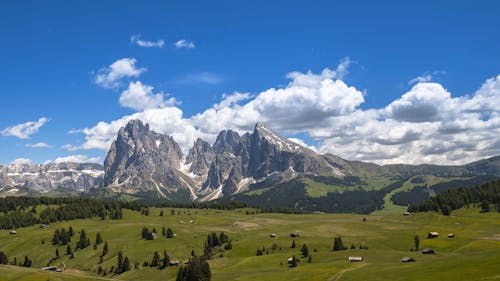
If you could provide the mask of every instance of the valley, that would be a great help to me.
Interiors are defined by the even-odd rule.
[[[497,266],[500,261],[500,212],[480,213],[478,208],[472,206],[455,211],[448,217],[433,212],[417,213],[405,216],[399,211],[376,212],[369,215],[341,214],[285,214],[259,213],[254,209],[239,209],[227,211],[207,209],[150,208],[147,216],[136,211],[123,210],[123,220],[87,219],[53,223],[44,228],[38,226],[19,228],[16,234],[9,234],[8,230],[0,231],[0,249],[8,255],[10,262],[15,255],[19,262],[27,254],[33,261],[32,268],[0,266],[0,280],[175,280],[179,266],[170,266],[166,268],[143,266],[144,261],[150,262],[156,250],[161,256],[165,248],[171,260],[187,261],[192,250],[201,255],[207,234],[224,232],[232,242],[232,250],[218,248],[209,262],[213,280],[444,280],[500,280]],[[54,257],[57,246],[51,245],[50,241],[55,229],[70,226],[78,232],[84,228],[93,245],[97,231],[101,233],[104,241],[109,244],[109,252],[99,265],[99,257],[102,251],[102,243],[95,249],[91,246],[75,252],[73,260],[65,254],[65,246],[59,246],[61,257],[53,261],[51,265],[67,267],[63,273],[40,271]],[[120,249],[131,260],[132,270],[119,274],[108,273],[105,277],[96,273],[99,266],[108,271],[117,264],[117,254]],[[141,240],[141,229],[145,227],[160,230],[163,226],[171,228],[176,234],[175,238],[169,239],[162,237],[151,240]],[[420,249],[431,248],[438,252],[434,255],[424,255],[419,251],[408,251],[414,247],[414,235],[420,236]],[[334,237],[340,235],[347,249],[353,244],[356,249],[332,252]],[[295,255],[301,260],[296,268],[287,267],[287,259]],[[300,250],[303,244],[307,245],[312,261],[302,258]],[[350,264],[346,259],[350,256],[362,256],[364,261]],[[430,231],[437,231],[441,235],[433,240],[425,238]],[[417,260],[412,263],[401,263],[401,259],[407,256]],[[74,248],[78,239],[77,234],[69,244]],[[256,256],[256,251],[265,247],[263,256]],[[289,233],[298,233],[299,237],[291,238]],[[447,238],[448,233],[454,233],[456,238]],[[366,250],[359,249],[360,244],[367,246]],[[290,248],[293,240],[297,248]],[[136,261],[140,266],[134,268]],[[159,215],[163,209],[164,215]]]

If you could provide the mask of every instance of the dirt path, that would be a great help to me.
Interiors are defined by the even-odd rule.
[[[343,275],[346,272],[358,269],[363,267],[367,265],[369,265],[369,263],[362,263],[357,266],[352,268],[344,269],[335,274],[329,281],[336,281],[340,280],[340,279]]]

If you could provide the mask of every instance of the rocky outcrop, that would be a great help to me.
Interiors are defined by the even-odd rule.
[[[182,152],[178,144],[174,141],[172,137],[154,132],[150,130],[148,125],[138,120],[132,120],[125,127],[121,128],[106,157],[104,164],[104,169],[105,173],[103,185],[117,191],[129,193],[148,192],[152,191],[160,198],[173,199],[172,194],[176,193],[181,189],[188,188],[184,174],[180,171],[180,167],[183,156]]]
[[[20,187],[40,192],[46,192],[54,190],[58,188],[64,188],[79,191],[85,191],[91,188],[100,186],[102,182],[104,173],[102,165],[89,163],[56,163],[40,164],[25,163],[21,164],[14,164],[6,166],[0,166],[0,187],[4,193],[10,190],[13,190]]]
[[[330,159],[278,135],[261,124],[257,124],[253,132],[242,135],[230,130],[220,131],[213,146],[198,138],[184,160],[181,150],[177,144],[171,137],[150,131],[149,126],[137,120],[132,120],[119,131],[116,141],[112,145],[104,163],[105,174],[103,185],[117,191],[130,193],[153,192],[159,197],[173,199],[177,193],[189,194],[190,199],[209,200],[245,191],[250,184],[261,181],[276,182],[293,178],[303,173],[334,175],[345,175],[341,165],[332,165]]]

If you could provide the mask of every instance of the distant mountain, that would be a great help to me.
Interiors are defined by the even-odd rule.
[[[220,131],[213,146],[200,138],[196,140],[186,156],[172,137],[152,131],[148,125],[138,120],[132,120],[120,129],[105,158],[104,165],[66,163],[41,165],[23,164],[0,166],[0,196],[50,192],[76,192],[91,191],[86,195],[104,197],[130,196],[151,201],[184,201],[237,200],[264,207],[290,207],[331,212],[369,212],[382,207],[390,200],[396,204],[404,205],[420,201],[441,192],[461,186],[470,186],[500,177],[500,156],[482,160],[459,166],[419,165],[380,165],[358,161],[349,161],[331,154],[320,154],[277,134],[259,122],[253,131],[242,135],[230,130]]]
[[[104,175],[103,166],[98,164],[62,163],[36,164],[24,163],[26,164],[15,164],[4,166],[0,166],[0,195],[14,195],[29,191],[33,191],[41,193],[49,192],[58,188],[63,188],[80,192],[88,190],[93,187],[100,186]]]
[[[263,201],[270,201],[267,205],[272,206],[277,200],[268,200],[265,194],[277,187],[282,191],[276,193],[288,199],[295,198],[301,193],[300,188],[287,188],[291,186],[303,186],[306,196],[298,196],[313,205],[320,205],[324,203],[310,198],[309,193],[314,194],[321,190],[318,194],[338,198],[349,196],[351,191],[358,198],[366,197],[367,201],[377,197],[379,203],[388,192],[397,191],[405,181],[420,175],[434,176],[439,183],[464,178],[472,180],[463,182],[479,182],[471,178],[488,175],[494,178],[500,176],[500,157],[480,161],[461,166],[413,165],[380,165],[357,161],[349,161],[331,154],[320,154],[280,136],[259,122],[252,132],[241,135],[231,130],[220,131],[213,146],[201,139],[196,140],[184,159],[180,148],[173,138],[152,131],[139,120],[133,120],[121,129],[106,158],[104,165],[105,176],[102,186],[115,192],[126,193],[152,200],[194,200],[203,201],[234,197],[240,200],[265,205]],[[290,202],[294,206],[300,206],[299,202]],[[259,199],[253,196],[257,194]]]

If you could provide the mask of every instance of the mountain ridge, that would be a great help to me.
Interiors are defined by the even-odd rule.
[[[7,191],[20,187],[43,193],[62,187],[81,192],[96,190],[108,191],[118,194],[128,194],[148,200],[161,201],[206,201],[231,197],[264,187],[281,186],[293,180],[312,178],[336,187],[352,189],[352,183],[360,190],[379,190],[393,183],[419,175],[431,175],[445,178],[472,177],[485,175],[500,176],[500,155],[463,165],[445,166],[428,164],[416,165],[395,164],[385,165],[359,161],[350,161],[329,153],[321,154],[277,134],[260,122],[256,124],[253,131],[241,135],[231,130],[222,130],[212,145],[201,139],[196,139],[186,156],[172,137],[152,131],[148,125],[139,120],[132,120],[120,129],[106,156],[103,164],[52,163],[43,165],[31,164],[18,164],[0,167],[0,195],[8,195]]]

